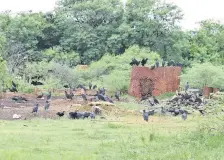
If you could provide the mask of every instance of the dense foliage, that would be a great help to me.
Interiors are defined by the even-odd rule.
[[[180,9],[173,4],[167,4],[158,0],[128,0],[125,4],[118,0],[59,0],[57,6],[54,11],[46,13],[23,12],[14,14],[8,11],[0,13],[0,54],[4,61],[0,71],[1,75],[9,74],[18,77],[25,84],[30,83],[34,80],[42,81],[50,85],[45,87],[56,87],[60,88],[64,85],[75,86],[79,83],[86,83],[93,81],[100,85],[104,84],[112,91],[118,89],[127,90],[130,67],[128,64],[133,57],[139,58],[146,57],[150,58],[152,64],[155,57],[163,57],[168,60],[172,59],[185,65],[185,68],[191,66],[196,63],[200,64],[210,62],[210,66],[224,65],[224,26],[218,22],[208,20],[201,22],[201,26],[198,30],[186,31],[182,31],[179,25],[178,25],[183,15]],[[80,64],[86,64],[91,66],[86,72],[79,72],[74,68]],[[215,86],[219,80],[213,80]],[[115,84],[113,88],[111,84]],[[209,69],[215,69],[211,67]]]

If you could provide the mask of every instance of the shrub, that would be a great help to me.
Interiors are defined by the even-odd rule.
[[[4,91],[11,81],[10,75],[8,73],[6,62],[6,60],[5,62],[1,56],[0,57],[0,92]]]
[[[210,63],[204,63],[202,64],[195,64],[190,68],[187,69],[185,74],[181,75],[181,85],[184,85],[187,81],[190,83],[191,87],[194,87],[201,88],[206,85],[210,87],[214,87],[223,89],[224,87],[223,80],[224,82],[224,71],[223,66],[217,66],[213,65]]]
[[[146,66],[150,66],[155,63],[155,59],[160,58],[158,54],[154,52],[151,52],[149,48],[139,48],[141,47],[135,45],[127,49],[124,54],[117,56],[107,54],[104,56],[98,61],[91,64],[88,69],[84,74],[87,75],[90,81],[94,81],[99,85],[104,85],[109,92],[113,92],[117,90],[125,90],[127,91],[129,84],[130,78],[131,66],[128,64],[132,61],[130,60],[135,57],[137,60],[141,60],[143,58],[149,58],[149,60]]]

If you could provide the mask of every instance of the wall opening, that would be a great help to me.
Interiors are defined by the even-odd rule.
[[[148,78],[141,78],[139,82],[141,83],[139,83],[140,85],[140,93],[142,97],[145,96],[143,97],[148,96],[146,97],[150,96],[151,97],[152,96],[152,92],[154,89],[154,84],[152,79]]]

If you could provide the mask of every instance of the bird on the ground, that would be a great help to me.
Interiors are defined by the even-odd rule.
[[[97,91],[97,96],[99,100],[106,101],[104,96]]]
[[[100,89],[99,88],[99,93],[103,95],[105,95],[105,91],[104,87]]]
[[[48,110],[50,106],[50,102],[48,101],[47,100],[44,106],[45,111],[47,111]]]
[[[90,117],[91,119],[95,119],[95,114],[94,113],[90,113]]]
[[[111,99],[107,96],[106,95],[105,100],[111,103],[115,103],[111,100],[113,99]]]
[[[87,97],[86,94],[81,94],[82,97],[84,101],[87,101]]]
[[[156,96],[153,96],[153,100],[155,104],[159,104],[159,101],[154,97]]]
[[[142,95],[140,101],[143,101],[148,99],[148,95]]]
[[[156,68],[160,67],[159,66],[159,60],[157,58],[155,64]]]
[[[184,89],[185,89],[185,91],[186,93],[189,88],[189,82],[186,82]]]
[[[83,85],[80,84],[76,87],[79,88],[86,90],[86,87]]]
[[[150,99],[148,102],[151,107],[155,105]]]
[[[69,88],[69,85],[65,85],[62,87],[66,88]]]
[[[115,97],[119,102],[120,100],[120,98],[118,92],[115,92]]]
[[[35,86],[42,85],[44,85],[44,83],[36,81],[32,81],[31,84]]]
[[[13,96],[11,99],[19,103],[27,102],[28,101],[25,97],[19,96]]]
[[[63,117],[65,112],[65,111],[61,112],[57,112],[56,115],[60,116],[58,117]]]
[[[141,62],[142,67],[143,66],[147,63],[148,59],[149,58],[143,58]]]
[[[164,107],[161,107],[161,114],[164,115],[166,114],[166,109],[165,111]]]
[[[17,86],[12,80],[12,86],[13,87],[9,88],[10,92],[18,92],[17,87]]]
[[[181,116],[183,120],[186,120],[187,118],[187,113],[185,111]]]
[[[175,64],[174,60],[170,59],[167,64],[167,66],[175,66]]]
[[[12,82],[12,86],[17,87],[17,86],[13,80]]]
[[[97,85],[95,85],[94,84],[93,89],[96,89],[97,87]]]
[[[155,69],[155,65],[153,65],[152,67],[151,65],[151,70]]]
[[[93,83],[89,82],[89,87],[90,91],[92,88],[92,84]]]
[[[39,104],[36,103],[33,108],[32,113],[37,113],[38,111]]]
[[[70,94],[73,98],[74,96],[74,94],[72,89],[70,89]]]
[[[164,59],[162,61],[162,68],[163,66],[164,68],[166,63]]]
[[[47,100],[50,100],[51,98],[51,90],[47,96]]]
[[[68,94],[66,90],[65,93],[66,98],[72,100],[73,99],[73,95],[72,94]]]
[[[39,99],[41,99],[44,95],[42,92],[41,94],[36,97]]]
[[[144,109],[143,112],[143,118],[147,123],[148,121],[148,115],[149,117],[148,111],[147,113]]]
[[[150,110],[152,111],[148,111],[148,115],[154,115],[155,111],[156,110]]]

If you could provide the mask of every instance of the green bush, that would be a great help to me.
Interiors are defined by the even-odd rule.
[[[159,55],[157,53],[153,52],[148,48],[139,48],[141,47],[135,45],[127,49],[124,54],[117,56],[107,54],[104,56],[98,61],[97,62],[93,62],[89,67],[87,71],[83,71],[84,76],[86,74],[85,81],[88,77],[89,81],[94,81],[94,84],[103,85],[109,92],[113,92],[117,90],[126,91],[128,90],[130,79],[131,66],[128,64],[132,61],[130,60],[135,57],[137,60],[141,60],[143,58],[149,58],[149,60],[146,65],[146,66],[150,67],[151,65],[155,63],[156,58],[160,59]]]
[[[189,82],[191,87],[194,87],[201,88],[206,85],[210,87],[214,87],[222,89],[224,88],[224,83],[223,85],[224,77],[224,71],[223,66],[216,66],[210,63],[205,63],[201,64],[196,64],[192,65],[192,68],[188,68],[184,74],[180,76],[181,78],[181,85],[184,86],[184,85],[187,81]]]
[[[5,62],[1,56],[0,57],[0,92],[5,91],[7,86],[8,86],[11,81],[11,78],[9,74],[8,75],[6,60]]]

